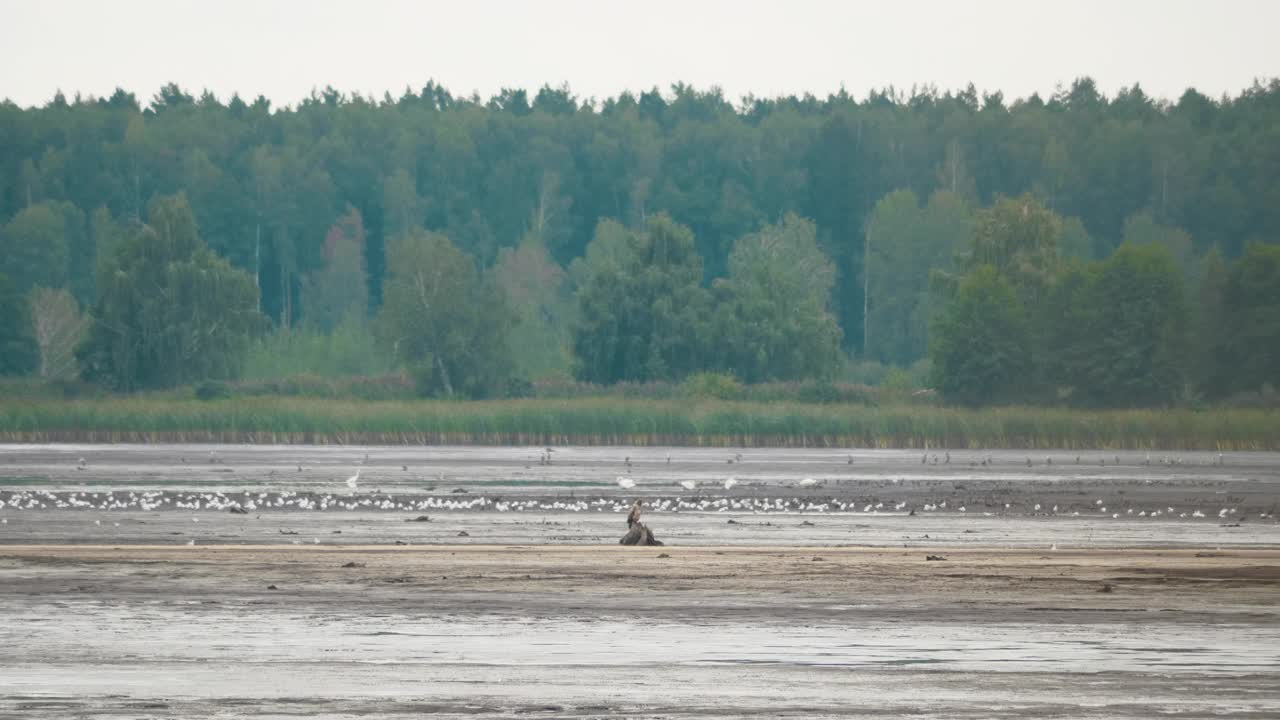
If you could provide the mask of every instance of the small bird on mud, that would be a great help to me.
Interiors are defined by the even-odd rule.
[[[346,485],[352,489],[356,489],[358,484],[359,479],[361,470],[358,468],[356,474],[350,477],[346,481]]]
[[[619,476],[616,480],[619,486],[625,489],[631,489],[635,487],[635,482],[633,479]]]
[[[696,481],[690,480],[684,480],[679,483],[684,489],[691,491],[696,489],[697,485]]]
[[[737,484],[738,481],[735,478],[731,477],[724,481],[724,487],[726,490],[730,489]]]

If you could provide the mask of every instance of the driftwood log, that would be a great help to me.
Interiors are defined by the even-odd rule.
[[[621,545],[644,546],[660,546],[664,544],[655,538],[651,530],[639,520],[643,509],[643,501],[638,499],[633,503],[627,517],[628,531],[619,541]]]

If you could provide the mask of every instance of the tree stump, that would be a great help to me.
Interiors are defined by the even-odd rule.
[[[619,544],[623,545],[642,546],[663,546],[662,541],[656,539],[650,529],[642,523],[636,522],[620,540]]]

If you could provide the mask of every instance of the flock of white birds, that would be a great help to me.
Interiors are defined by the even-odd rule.
[[[0,492],[0,511],[61,510],[164,510],[254,512],[287,511],[391,511],[600,512],[627,512],[632,500],[627,497],[529,497],[510,499],[501,497],[412,494],[392,495],[377,490],[361,493],[359,488],[362,467],[344,481],[349,492],[257,491],[108,491],[21,489]],[[837,498],[762,496],[756,493],[715,497],[716,492],[729,491],[741,483],[731,476],[718,481],[652,480],[643,483],[649,510],[660,512],[691,512],[907,514],[952,512],[969,515],[968,506],[949,504],[947,500],[914,504],[876,499],[869,502]],[[982,507],[974,515],[1023,514],[1048,516],[1143,519],[1187,519],[1244,520],[1236,507],[1213,508],[1137,507],[1113,508],[1100,497],[1091,504],[1062,509],[1057,505],[1043,508],[1040,502],[1024,506]],[[625,491],[641,487],[632,476],[617,476],[616,485]],[[807,476],[791,486],[813,490],[827,483]],[[209,452],[209,463],[216,464],[224,462],[215,450]],[[79,470],[87,468],[83,456],[76,463]],[[1272,513],[1258,513],[1258,519],[1272,519]],[[741,462],[742,455],[734,455],[728,463]],[[952,458],[947,452],[941,462],[949,464]],[[679,488],[675,495],[667,496],[665,490]],[[548,449],[542,460],[546,464],[552,450]],[[1211,463],[1224,463],[1220,454]],[[1,512],[0,524],[8,524]],[[1149,455],[1141,461],[1150,465]]]
[[[291,491],[272,492],[176,491],[56,491],[35,489],[0,492],[0,511],[67,510],[124,511],[151,511],[164,510],[254,512],[294,511],[513,512],[627,512],[632,501],[625,497],[541,497],[509,498],[480,495],[394,495],[377,492],[323,493]],[[969,513],[969,507],[949,505],[947,500],[912,505],[905,501],[882,501],[866,502],[850,499],[745,495],[716,497],[704,494],[693,495],[646,495],[646,504],[653,512],[822,513],[874,514],[940,513]],[[1006,503],[1002,507],[974,512],[983,516],[1002,514],[1026,514],[1047,516],[1164,519],[1192,519],[1241,520],[1237,507],[1224,507],[1207,512],[1194,508],[1180,509],[1173,507],[1112,509],[1100,497],[1087,509],[1060,510],[1058,505],[1043,509],[1040,503],[1018,508]],[[620,477],[617,484],[626,489],[635,489],[635,480]],[[694,481],[682,481],[678,485],[689,492],[698,490]],[[721,483],[726,490],[738,483],[730,477]],[[355,489],[358,473],[346,482]],[[1271,513],[1258,513],[1258,519],[1272,519]]]

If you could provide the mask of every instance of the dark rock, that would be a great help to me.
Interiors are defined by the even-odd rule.
[[[946,561],[947,558],[937,555],[927,555],[926,558],[927,561]]]

